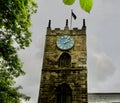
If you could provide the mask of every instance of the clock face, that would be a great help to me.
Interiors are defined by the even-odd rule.
[[[57,47],[61,49],[62,50],[67,50],[73,47],[74,43],[74,39],[70,36],[60,36],[62,37],[58,38],[57,43]]]

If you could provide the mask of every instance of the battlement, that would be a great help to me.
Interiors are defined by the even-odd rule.
[[[86,32],[85,19],[83,19],[83,25],[81,29],[77,28],[75,28],[69,29],[68,22],[68,20],[66,20],[66,24],[64,28],[64,29],[57,28],[53,29],[51,27],[51,21],[50,19],[48,25],[47,29],[47,33],[45,34],[50,35],[77,35],[75,34],[79,35],[83,35],[84,34],[85,36]]]

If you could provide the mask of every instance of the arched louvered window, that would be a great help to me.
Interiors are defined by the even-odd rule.
[[[67,53],[66,52],[62,54],[59,59],[59,67],[70,67],[71,65],[71,56]]]

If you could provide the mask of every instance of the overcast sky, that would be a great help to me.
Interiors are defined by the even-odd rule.
[[[48,20],[51,19],[52,21],[52,28],[64,28],[66,19],[70,19],[70,14],[72,8],[75,14],[76,14],[77,18],[73,23],[73,27],[77,27],[80,29],[82,25],[82,19],[84,18],[86,19],[87,33],[87,57],[88,79],[88,92],[120,92],[120,60],[120,6],[120,0],[94,0],[94,3],[93,8],[90,14],[87,13],[82,10],[79,6],[79,0],[76,0],[75,4],[72,6],[67,6],[62,3],[62,0],[37,0],[38,6],[38,12],[32,16],[32,22],[33,24],[31,28],[33,34],[32,37],[32,42],[30,47],[25,50],[24,50],[19,53],[21,59],[24,63],[23,67],[26,72],[26,75],[17,79],[17,84],[23,86],[23,88],[22,92],[30,96],[31,96],[31,100],[28,102],[24,102],[27,103],[37,103],[38,98],[40,81],[41,73],[41,69],[43,58],[44,44],[46,32],[46,28],[48,24]]]

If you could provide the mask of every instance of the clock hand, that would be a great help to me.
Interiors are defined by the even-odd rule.
[[[68,36],[66,40],[63,42],[66,43],[70,41],[70,36]]]
[[[70,40],[68,40],[64,42],[64,44],[68,43]]]

